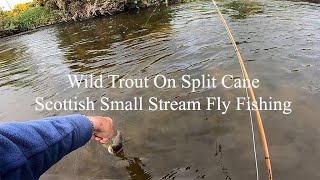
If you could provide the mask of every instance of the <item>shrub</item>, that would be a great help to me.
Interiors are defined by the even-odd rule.
[[[34,29],[39,26],[47,23],[54,20],[54,18],[49,12],[46,8],[38,6],[31,8],[19,14],[17,17],[18,28],[22,30],[25,30]]]
[[[15,15],[13,15],[8,12],[6,12],[0,11],[0,37],[7,34],[11,34],[28,30],[31,30],[36,28],[42,25],[50,24],[60,19],[61,19],[59,15],[55,14],[53,11],[49,11],[46,7],[36,6],[29,6],[29,8],[25,9],[23,8],[25,7],[19,7],[20,11]]]

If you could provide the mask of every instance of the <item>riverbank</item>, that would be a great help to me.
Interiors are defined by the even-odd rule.
[[[51,1],[35,0],[31,3],[22,4],[10,11],[5,12],[3,11],[0,12],[0,38],[5,37],[24,32],[41,28],[47,26],[60,23],[64,23],[72,21],[80,21],[88,19],[95,18],[103,16],[109,16],[114,15],[118,13],[132,10],[137,9],[158,6],[162,4],[166,3],[166,1],[150,0],[100,0],[78,1],[74,1],[76,2],[66,0],[58,1]],[[178,1],[172,0],[169,3],[175,3]]]

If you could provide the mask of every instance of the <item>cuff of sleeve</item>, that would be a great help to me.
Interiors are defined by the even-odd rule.
[[[93,132],[93,127],[92,123],[86,116],[79,114],[73,114],[75,115],[70,115],[65,117],[72,123],[76,130],[78,135],[77,142],[77,146],[80,147],[84,145],[91,139]]]

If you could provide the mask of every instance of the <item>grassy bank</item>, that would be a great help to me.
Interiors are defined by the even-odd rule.
[[[0,10],[0,37],[12,35],[21,32],[35,29],[39,27],[48,25],[53,24],[59,22],[64,22],[72,20],[79,20],[91,18],[101,16],[111,15],[115,13],[131,9],[148,7],[158,5],[162,2],[158,0],[80,0],[76,1],[70,0],[34,0],[33,2],[24,4],[20,4],[16,5],[12,11],[6,11]]]
[[[49,9],[48,7],[42,6],[34,2],[31,3],[19,4],[15,6],[13,10],[11,11],[6,11],[0,10],[0,37],[2,37],[14,34],[21,32],[35,29],[41,26],[42,26],[54,23],[62,19],[62,17],[59,13],[58,11],[54,11]]]
[[[2,11],[1,13],[0,22],[0,37],[6,36],[25,31],[30,30],[36,29],[38,27],[45,25],[51,24],[57,22],[57,21],[62,18],[58,15],[60,14],[51,13],[47,8],[39,6],[33,6],[35,7],[30,7],[29,9],[11,16],[10,14]]]

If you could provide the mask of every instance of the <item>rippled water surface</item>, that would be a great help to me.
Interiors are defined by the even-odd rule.
[[[33,32],[0,40],[0,122],[6,122],[40,118],[44,116],[62,115],[80,112],[62,111],[35,111],[35,98],[40,96],[53,101],[67,99],[77,96],[79,100],[88,97],[95,101],[104,96],[122,100],[130,100],[134,96],[142,96],[146,98],[154,96],[168,100],[197,100],[207,96],[219,96],[230,100],[237,96],[245,96],[244,89],[202,89],[192,94],[189,89],[109,89],[97,89],[71,88],[66,75],[73,74],[89,74],[100,75],[117,74],[124,78],[151,78],[159,74],[178,79],[185,73],[197,78],[202,74],[210,74],[219,78],[226,74],[241,76],[240,67],[231,43],[212,3],[208,1],[188,3],[169,7],[160,7],[120,14],[116,16],[79,22],[56,25]],[[319,103],[320,99],[320,4],[283,1],[224,1],[219,4],[233,31],[251,77],[261,79],[260,88],[256,89],[256,96],[293,101],[293,112],[289,115],[283,115],[281,111],[263,111],[262,115],[268,140],[275,179],[319,179],[320,141]],[[252,147],[251,130],[248,111],[230,111],[225,115],[212,111],[161,112],[139,111],[124,112],[120,111],[96,111],[84,114],[110,116],[114,119],[117,129],[122,130],[128,141],[121,157],[114,157],[108,154],[104,148],[93,142],[67,156],[44,175],[43,179],[160,179],[198,179],[256,179]],[[266,178],[264,162],[258,131],[256,132],[259,169],[261,180]]]

